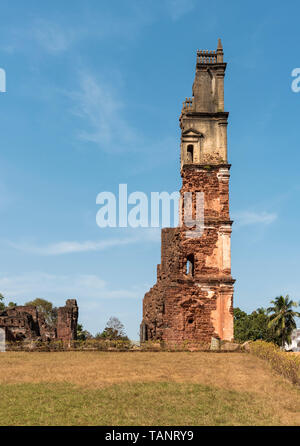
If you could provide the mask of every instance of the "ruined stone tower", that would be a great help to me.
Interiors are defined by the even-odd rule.
[[[197,51],[196,73],[193,85],[193,97],[185,100],[180,117],[181,137],[181,167],[182,187],[180,193],[180,226],[176,228],[163,228],[161,238],[161,263],[157,268],[157,282],[145,296],[143,302],[143,320],[141,326],[141,340],[163,340],[167,342],[188,340],[210,342],[213,337],[225,340],[233,340],[233,287],[234,281],[231,275],[231,262],[230,243],[232,222],[229,215],[229,166],[227,158],[227,128],[228,112],[224,112],[224,77],[226,65],[223,61],[223,48],[219,38],[217,51]],[[197,193],[202,193],[204,208],[202,229],[201,233],[189,228],[184,217],[187,208],[183,205],[186,191],[192,193],[191,209],[193,220],[196,215]]]

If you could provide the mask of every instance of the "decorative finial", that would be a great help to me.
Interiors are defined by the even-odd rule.
[[[220,37],[218,40],[217,55],[217,63],[223,63],[223,49]]]

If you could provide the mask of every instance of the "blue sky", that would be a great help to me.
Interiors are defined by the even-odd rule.
[[[222,38],[227,68],[225,83],[225,109],[229,111],[228,147],[231,170],[231,216],[235,220],[232,237],[232,275],[236,278],[235,305],[247,311],[268,305],[270,300],[280,294],[288,294],[296,301],[300,300],[299,252],[299,128],[300,94],[291,92],[292,70],[300,66],[298,21],[300,10],[299,2],[262,2],[174,0],[146,1],[15,1],[1,1],[0,30],[0,65],[7,73],[7,92],[0,94],[0,217],[1,230],[0,292],[21,304],[35,297],[47,298],[60,307],[67,298],[77,298],[80,309],[80,320],[91,333],[102,330],[110,315],[119,317],[131,338],[137,339],[141,317],[143,295],[155,282],[156,264],[160,262],[160,232],[152,229],[100,229],[96,224],[96,195],[103,191],[117,192],[119,183],[128,183],[128,192],[175,191],[180,188],[179,159],[179,118],[182,101],[191,95],[197,49],[216,49],[218,36]]]

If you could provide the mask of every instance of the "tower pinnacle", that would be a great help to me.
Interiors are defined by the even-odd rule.
[[[217,63],[223,63],[223,49],[220,37],[218,40],[217,55]]]

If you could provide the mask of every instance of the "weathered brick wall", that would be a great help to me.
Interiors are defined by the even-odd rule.
[[[60,338],[64,340],[76,339],[78,312],[77,304],[75,300],[68,300],[65,307],[59,308],[58,313],[59,314],[57,327],[50,327],[45,320],[43,314],[39,312],[35,306],[21,306],[9,307],[0,312],[0,328],[4,328],[6,333],[6,338],[8,341],[29,340],[42,339],[40,340],[46,341]]]
[[[67,341],[76,339],[77,330],[78,312],[78,308],[76,300],[72,299],[66,300],[66,306],[58,308],[57,331],[57,338],[63,340]]]
[[[32,338],[40,336],[38,321],[38,316],[37,312],[36,307],[32,306],[15,306],[17,307],[8,308],[0,313],[0,328],[5,328],[7,337],[11,340],[20,340],[23,338]]]
[[[142,339],[158,339],[166,341],[180,341],[185,340],[210,341],[212,337],[231,340],[233,336],[233,310],[232,301],[234,281],[231,276],[230,268],[224,268],[224,256],[228,254],[223,252],[223,246],[220,246],[221,228],[226,225],[230,228],[231,224],[228,211],[228,184],[223,184],[218,176],[219,171],[222,167],[215,166],[213,170],[201,169],[194,170],[189,169],[187,178],[183,178],[182,194],[187,190],[194,192],[203,190],[207,197],[205,204],[204,234],[199,238],[186,238],[185,228],[164,228],[162,232],[161,263],[158,269],[157,284],[145,295],[143,303],[143,320],[141,329]],[[192,254],[194,258],[194,268],[193,275],[187,274],[186,267],[187,259]],[[224,197],[227,192],[227,204]],[[223,194],[220,200],[220,190]]]
[[[215,220],[213,219],[224,220],[229,220],[229,174],[230,164],[220,164],[216,165],[212,164],[208,165],[199,165],[192,164],[183,166],[181,171],[182,181],[181,196],[186,192],[193,192],[193,206],[195,210],[195,192],[204,192],[204,215],[206,219]],[[192,218],[196,218],[194,214]]]

